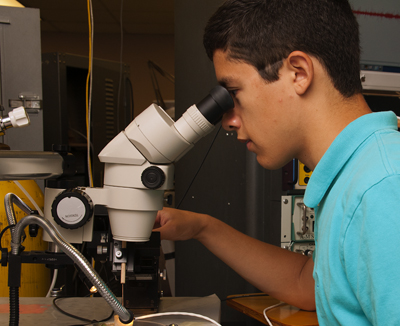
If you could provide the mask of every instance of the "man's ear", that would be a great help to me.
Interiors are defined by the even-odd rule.
[[[314,77],[314,69],[313,62],[309,56],[305,53],[300,51],[294,51],[288,56],[287,61],[289,69],[293,72],[293,81],[295,90],[298,95],[304,95],[309,88]]]

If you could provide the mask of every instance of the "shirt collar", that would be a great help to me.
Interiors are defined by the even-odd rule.
[[[307,186],[304,198],[304,202],[306,206],[313,208],[317,207],[327,191],[334,179],[350,157],[356,150],[364,140],[377,131],[384,129],[392,129],[397,130],[397,119],[395,115],[392,111],[385,111],[387,112],[372,113],[364,115],[350,123],[335,139],[321,159],[314,170]]]

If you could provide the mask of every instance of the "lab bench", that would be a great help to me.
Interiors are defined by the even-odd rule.
[[[269,325],[263,314],[264,309],[270,307],[274,307],[266,311],[266,314],[273,326],[318,326],[318,322],[316,312],[304,311],[290,305],[283,303],[278,306],[274,306],[280,303],[280,301],[270,296],[263,294],[256,294],[252,295],[232,295],[227,297],[227,305],[261,322],[267,325]]]
[[[41,325],[65,326],[89,324],[66,315],[57,310],[52,303],[54,298],[34,297],[21,297],[19,300],[19,311],[20,309],[19,322],[19,326],[32,325],[43,326]],[[215,294],[204,297],[167,297],[161,298],[159,312],[186,312],[198,314],[208,317],[218,322],[220,319],[220,300]],[[85,298],[79,297],[74,297],[70,298],[63,298],[57,301],[57,305],[63,310],[71,314],[90,320],[101,320],[110,316],[112,309],[102,297],[89,297]],[[165,325],[176,324],[180,326],[191,325],[212,325],[212,323],[198,318],[187,316],[165,316],[145,320],[160,324],[161,323]],[[8,325],[9,321],[9,297],[0,297],[0,325]],[[109,321],[113,321],[112,317]]]

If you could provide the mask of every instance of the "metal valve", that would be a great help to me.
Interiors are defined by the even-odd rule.
[[[4,135],[5,134],[5,130],[14,127],[22,127],[26,126],[30,124],[29,116],[27,114],[24,108],[24,107],[21,106],[9,112],[9,116],[5,118],[0,119],[0,136]]]

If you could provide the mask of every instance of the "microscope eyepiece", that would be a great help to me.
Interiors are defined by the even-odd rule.
[[[202,114],[210,123],[214,125],[220,121],[224,113],[235,106],[232,98],[228,91],[224,87],[220,86],[215,86],[210,92],[208,96],[207,96],[196,105],[198,109]]]

